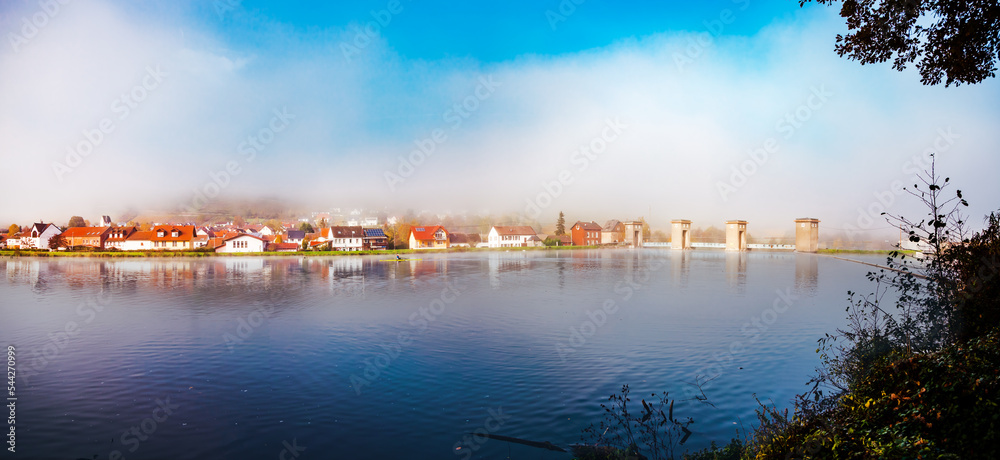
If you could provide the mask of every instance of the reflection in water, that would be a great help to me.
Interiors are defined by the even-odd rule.
[[[779,405],[796,395],[815,367],[814,339],[842,324],[842,293],[864,278],[865,266],[815,256],[755,251],[743,254],[708,251],[638,250],[524,251],[418,255],[419,261],[381,261],[387,256],[92,259],[17,258],[0,262],[0,337],[23,352],[25,372],[39,352],[48,359],[24,386],[18,403],[23,403],[25,458],[105,458],[113,447],[93,449],[149,416],[157,398],[171,397],[180,407],[140,448],[164,458],[274,458],[273,447],[294,438],[317,454],[336,452],[343,458],[452,458],[454,443],[481,426],[488,408],[500,408],[518,417],[498,434],[570,444],[579,438],[580,430],[603,415],[598,405],[625,383],[643,391],[681,391],[685,381],[740,340],[747,350],[729,355],[710,393],[719,410],[694,402],[682,409],[703,427],[687,444],[695,448],[732,436],[735,417],[752,417],[756,406],[749,392],[767,392]],[[802,300],[786,310],[751,344],[741,327],[763,312],[794,281]],[[460,286],[461,296],[429,319],[423,315],[447,286]],[[475,453],[484,458],[506,458],[508,445],[489,442]],[[351,375],[368,375],[372,383],[361,395],[351,388]],[[534,451],[516,451],[510,458],[565,459]],[[573,353],[560,358],[555,345],[572,347]],[[600,313],[609,298],[618,309]],[[75,336],[60,335],[72,322]],[[826,278],[818,284],[819,264]]]
[[[565,282],[565,261],[561,259],[556,262],[557,267],[558,285],[559,283],[560,292],[562,292],[564,288]]]
[[[674,251],[670,254],[672,278],[673,278],[674,284],[686,289],[689,284],[689,280],[691,265],[692,251],[688,250],[680,250],[678,251]]]
[[[41,276],[40,269],[40,261],[34,258],[26,259],[12,259],[6,262],[6,272],[8,283],[13,284],[28,284],[36,293],[44,290],[44,277]]]
[[[365,260],[360,257],[345,257],[314,259],[307,260],[309,271],[315,273],[326,282],[330,292],[337,296],[364,297],[367,277]],[[368,268],[373,271],[372,276],[378,279],[385,271],[373,269],[381,267],[369,261]]]
[[[531,264],[526,251],[514,251],[512,252],[490,252],[488,258],[488,270],[491,289],[499,289],[502,285],[502,279],[506,273],[516,273],[530,268]]]
[[[795,289],[797,293],[809,295],[815,295],[818,284],[818,256],[814,254],[795,253]]]
[[[742,251],[738,252],[725,252],[726,262],[726,278],[730,288],[734,288],[737,293],[744,294],[746,289],[746,276],[748,255],[747,252]]]

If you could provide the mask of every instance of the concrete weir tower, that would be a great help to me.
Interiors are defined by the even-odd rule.
[[[747,221],[741,220],[731,220],[726,222],[726,251],[747,251]]]
[[[796,234],[796,252],[815,253],[818,251],[818,225],[820,221],[814,218],[800,218],[795,220]]]
[[[691,249],[691,220],[672,220],[671,249]]]
[[[624,241],[632,248],[642,248],[644,244],[643,225],[641,221],[631,221],[623,223],[624,227]]]

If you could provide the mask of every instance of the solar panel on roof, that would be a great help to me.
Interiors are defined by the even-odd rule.
[[[421,232],[425,231],[425,228],[421,227],[419,227],[415,229],[417,230],[415,231]]]

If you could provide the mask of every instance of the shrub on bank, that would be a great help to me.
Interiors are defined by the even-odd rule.
[[[895,353],[879,361],[865,379],[858,380],[834,408],[821,413],[793,418],[781,432],[769,439],[758,439],[750,459],[817,458],[1000,458],[1000,329],[988,335],[932,353],[907,355]]]

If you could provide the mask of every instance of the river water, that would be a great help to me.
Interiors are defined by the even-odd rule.
[[[565,454],[468,435],[486,432],[567,446],[580,440],[581,429],[602,419],[601,403],[627,383],[636,397],[667,391],[676,402],[675,416],[694,418],[693,434],[683,448],[702,448],[713,440],[724,443],[753,421],[754,395],[786,408],[818,364],[815,340],[845,323],[846,290],[865,291],[867,266],[817,255],[769,252],[643,250],[514,251],[414,255],[421,260],[385,261],[387,256],[98,259],[78,258],[10,258],[0,262],[0,345],[17,348],[17,449],[19,458],[231,458],[235,459],[312,458],[571,458]],[[880,264],[884,256],[856,256]],[[703,391],[711,405],[692,398]]]

